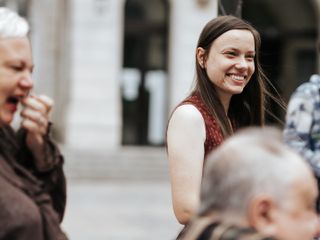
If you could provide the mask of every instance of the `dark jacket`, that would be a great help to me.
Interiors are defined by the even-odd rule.
[[[66,201],[66,185],[65,178],[62,167],[63,163],[63,158],[55,144],[50,140],[48,135],[45,138],[45,156],[47,164],[44,169],[38,169],[34,164],[34,160],[32,155],[25,145],[25,140],[26,132],[22,129],[16,133],[9,127],[2,127],[0,130],[0,225],[0,240],[66,240],[67,238],[60,228],[60,224],[63,218]]]

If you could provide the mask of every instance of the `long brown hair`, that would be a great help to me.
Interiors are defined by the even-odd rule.
[[[217,120],[221,128],[223,135],[227,136],[232,134],[232,130],[228,120],[228,116],[235,121],[236,127],[253,126],[253,125],[260,126],[264,125],[266,109],[266,96],[269,96],[284,108],[284,103],[280,100],[280,96],[275,97],[267,90],[266,83],[274,89],[274,88],[263,72],[259,59],[259,52],[261,44],[261,40],[260,35],[254,27],[247,22],[234,16],[220,16],[213,19],[206,24],[201,33],[197,44],[197,48],[200,47],[205,50],[205,58],[208,57],[209,52],[213,42],[224,33],[230,30],[237,29],[250,31],[254,38],[256,55],[254,59],[255,67],[255,71],[250,80],[244,89],[240,94],[233,95],[231,99],[229,109],[227,115],[226,114],[221,101],[213,84],[210,80],[208,76],[205,68],[202,68],[196,56],[196,82],[192,94],[197,93],[205,104],[210,112]]]

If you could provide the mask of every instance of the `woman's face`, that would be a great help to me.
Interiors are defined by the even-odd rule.
[[[209,78],[216,88],[218,93],[221,98],[231,98],[232,95],[241,93],[255,71],[255,64],[254,60],[255,56],[255,43],[253,34],[248,30],[243,30],[233,29],[235,30],[230,30],[224,33],[215,40],[212,44],[209,53],[206,55],[204,48],[197,48],[197,59],[201,67],[205,68]]]
[[[21,100],[26,97],[33,86],[33,82],[31,76],[33,65],[30,42],[25,36],[20,38],[10,38],[0,39],[0,127],[6,124],[10,124],[13,119],[14,115]]]

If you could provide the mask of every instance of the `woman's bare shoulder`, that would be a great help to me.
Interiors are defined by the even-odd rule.
[[[190,104],[186,104],[180,106],[176,108],[171,117],[169,123],[168,128],[168,132],[179,132],[184,135],[183,132],[194,132],[198,134],[200,133],[203,135],[205,130],[205,126],[203,117],[199,110],[194,106]]]
[[[194,105],[190,104],[185,104],[176,108],[172,114],[171,119],[179,119],[188,120],[192,122],[203,121],[203,118],[200,112]]]

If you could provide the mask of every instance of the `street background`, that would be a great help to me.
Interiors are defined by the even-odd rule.
[[[65,156],[65,168],[68,181],[68,198],[66,212],[63,227],[71,240],[141,240],[151,239],[156,240],[174,239],[181,226],[176,221],[172,209],[170,187],[168,178],[167,161],[164,148],[128,148],[112,153],[95,153],[76,151],[70,149],[62,148]]]
[[[205,23],[219,14],[223,7],[229,15],[240,9],[242,18],[253,24],[262,36],[261,63],[268,77],[287,101],[295,88],[319,70],[319,56],[315,48],[320,27],[320,0],[270,0],[266,1],[246,0],[62,0],[0,0],[0,5],[12,8],[28,19],[31,25],[31,38],[35,68],[34,74],[35,92],[47,95],[56,101],[52,116],[54,135],[57,141],[64,144],[62,151],[65,156],[65,167],[68,180],[68,202],[63,226],[72,240],[127,239],[173,239],[181,227],[176,221],[172,211],[166,154],[164,148],[149,147],[164,145],[166,124],[172,110],[190,91],[194,75],[194,55],[198,36]],[[284,114],[271,103],[272,113],[283,120]]]

